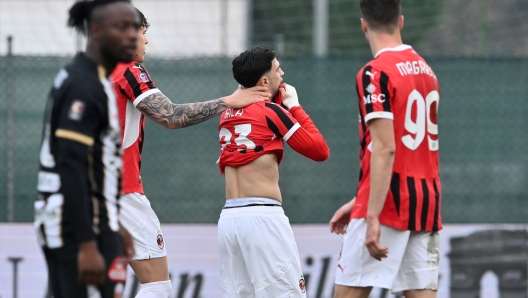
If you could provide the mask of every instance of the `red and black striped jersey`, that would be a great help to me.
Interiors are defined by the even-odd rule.
[[[360,160],[361,164],[360,179],[356,196],[356,203],[352,212],[352,218],[365,218],[367,213],[370,188],[370,163],[372,146],[369,125],[370,120],[378,118],[393,119],[394,132],[396,148],[390,187],[384,206],[379,218],[381,223],[401,230],[424,231],[437,231],[442,228],[440,212],[441,200],[441,186],[439,176],[438,134],[437,117],[440,90],[437,78],[424,59],[420,56],[409,45],[402,45],[397,47],[384,49],[379,52],[376,57],[360,70],[356,79],[356,85],[359,101]]]
[[[119,113],[121,131],[122,135],[123,163],[122,184],[122,194],[134,192],[144,194],[142,181],[140,173],[141,167],[141,154],[143,146],[144,136],[144,128],[146,121],[145,117],[136,107],[143,99],[152,94],[159,92],[145,67],[141,64],[136,62],[118,64],[112,75]]]
[[[265,154],[276,154],[279,165],[283,157],[284,140],[297,152],[313,160],[322,161],[328,158],[329,150],[323,137],[301,106],[292,108],[290,113],[277,104],[270,102],[258,102],[241,109],[228,109],[222,113],[219,128],[219,142],[221,151],[218,163],[222,174],[226,166],[235,167],[244,165]]]

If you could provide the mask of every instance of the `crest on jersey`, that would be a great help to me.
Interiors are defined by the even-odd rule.
[[[108,270],[108,279],[114,282],[125,282],[126,280],[126,267],[127,263],[126,259],[120,256],[117,256],[113,261],[111,265]]]
[[[141,73],[138,74],[138,77],[141,82],[148,82],[150,81],[146,73],[141,72]]]
[[[159,233],[161,232],[158,232],[157,241],[158,247],[161,249],[165,248],[164,247],[164,241],[163,236]]]
[[[299,281],[299,286],[302,293],[305,294],[306,292],[306,285],[305,280],[303,275],[301,275],[301,279]]]
[[[84,102],[78,99],[73,101],[68,113],[68,118],[75,121],[81,121],[85,111],[86,106]]]
[[[372,83],[368,85],[365,90],[371,94],[376,91],[376,88]]]

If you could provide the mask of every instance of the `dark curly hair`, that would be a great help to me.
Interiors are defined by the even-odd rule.
[[[232,61],[232,70],[234,78],[238,83],[246,88],[254,87],[262,76],[272,68],[272,61],[276,58],[276,54],[272,49],[261,46],[256,46],[251,49],[243,52]]]
[[[70,8],[69,13],[68,26],[75,29],[82,34],[87,35],[87,31],[90,24],[92,20],[92,15],[94,11],[98,8],[112,3],[121,2],[131,3],[131,0],[81,0],[77,2]]]
[[[147,19],[144,15],[140,10],[136,8],[136,10],[138,13],[140,17],[140,22],[141,26],[145,28],[146,29],[147,29],[151,26],[150,25],[147,20]]]

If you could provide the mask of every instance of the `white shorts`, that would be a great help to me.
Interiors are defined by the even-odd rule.
[[[133,260],[141,260],[153,258],[158,258],[167,256],[165,245],[158,218],[150,205],[149,201],[144,194],[137,193],[129,193],[121,196],[119,201],[120,205],[120,211],[119,218],[122,225],[126,228],[133,238],[135,253]]]
[[[377,287],[391,289],[394,294],[399,294],[407,290],[420,290],[424,289],[437,290],[438,286],[439,238],[438,232],[424,232],[404,231],[381,225],[380,244],[389,248],[388,257],[378,261],[371,257],[365,245],[366,227],[366,219],[352,219],[347,228],[336,274],[335,284],[354,287]]]
[[[223,290],[222,298],[271,298],[307,297],[304,277],[301,270],[300,261],[298,250],[288,218],[284,214],[282,207],[278,206],[249,206],[227,209],[223,209],[218,224],[218,235],[221,269],[221,283]]]

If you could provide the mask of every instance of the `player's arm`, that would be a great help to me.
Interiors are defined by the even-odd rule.
[[[395,152],[395,145],[393,123],[392,119],[380,119],[371,120],[369,124],[372,142],[372,150],[370,164],[370,189],[367,214],[367,224],[366,245],[371,256],[381,261],[381,258],[386,258],[388,253],[388,247],[384,247],[379,243],[380,231],[380,227],[379,216],[383,208],[389,188]]]
[[[239,87],[232,95],[219,98],[208,101],[202,102],[179,104],[174,103],[156,87],[150,76],[144,66],[138,63],[127,66],[123,73],[117,74],[114,78],[114,82],[117,86],[118,92],[120,92],[131,100],[138,110],[155,122],[168,128],[175,129],[191,126],[208,120],[220,114],[228,108],[241,108],[255,102],[265,100],[271,96],[267,91],[267,87],[255,87],[243,90]]]
[[[380,231],[380,227],[379,216],[384,206],[390,183],[395,152],[395,139],[394,135],[392,103],[393,93],[391,83],[388,76],[382,69],[378,69],[372,65],[367,65],[358,73],[357,80],[357,88],[359,104],[364,120],[365,124],[369,126],[371,141],[367,150],[371,150],[370,171],[370,188],[366,221],[367,221],[366,244],[370,254],[375,259],[380,260],[387,257],[388,251],[388,247],[384,247],[379,243]]]
[[[104,282],[104,261],[97,247],[94,229],[89,208],[92,198],[92,190],[89,184],[94,178],[90,172],[90,165],[92,161],[93,147],[95,140],[99,135],[98,127],[101,119],[105,117],[102,112],[102,108],[96,105],[96,99],[106,96],[101,89],[90,89],[89,84],[78,84],[67,94],[60,115],[58,126],[54,133],[57,138],[58,153],[56,159],[61,178],[61,192],[64,198],[63,208],[62,212],[75,215],[70,217],[76,239],[79,244],[78,261],[78,272],[80,280],[86,283],[98,285]]]
[[[56,158],[57,168],[60,172],[61,180],[61,192],[64,197],[63,213],[76,214],[71,217],[77,239],[79,243],[95,240],[89,208],[91,201],[91,189],[88,182],[94,180],[89,175],[90,156],[97,134],[97,126],[102,116],[100,109],[94,104],[92,98],[99,96],[105,96],[104,92],[89,91],[87,87],[78,85],[66,95],[57,128],[53,133],[56,137],[58,150]]]
[[[255,102],[264,100],[270,96],[267,92],[265,87],[254,87],[249,89],[238,90],[232,95],[208,101],[202,102],[179,104],[175,104],[161,92],[154,93],[146,97],[139,102],[136,107],[145,115],[155,122],[168,128],[176,129],[190,126],[204,122],[220,114],[228,108],[237,108],[244,107]]]
[[[380,118],[371,120],[369,124],[372,142],[372,150],[370,164],[371,170],[369,204],[368,203],[367,220],[378,220],[380,214],[382,210],[389,190],[392,170],[395,152],[395,144],[393,124],[393,120]]]
[[[293,150],[315,161],[323,161],[329,158],[330,152],[329,148],[324,138],[309,116],[299,104],[295,88],[284,83],[285,88],[279,88],[283,98],[283,103],[289,110],[294,119],[297,121],[298,129],[294,127],[286,133],[284,138]],[[285,119],[285,115],[278,118]]]

